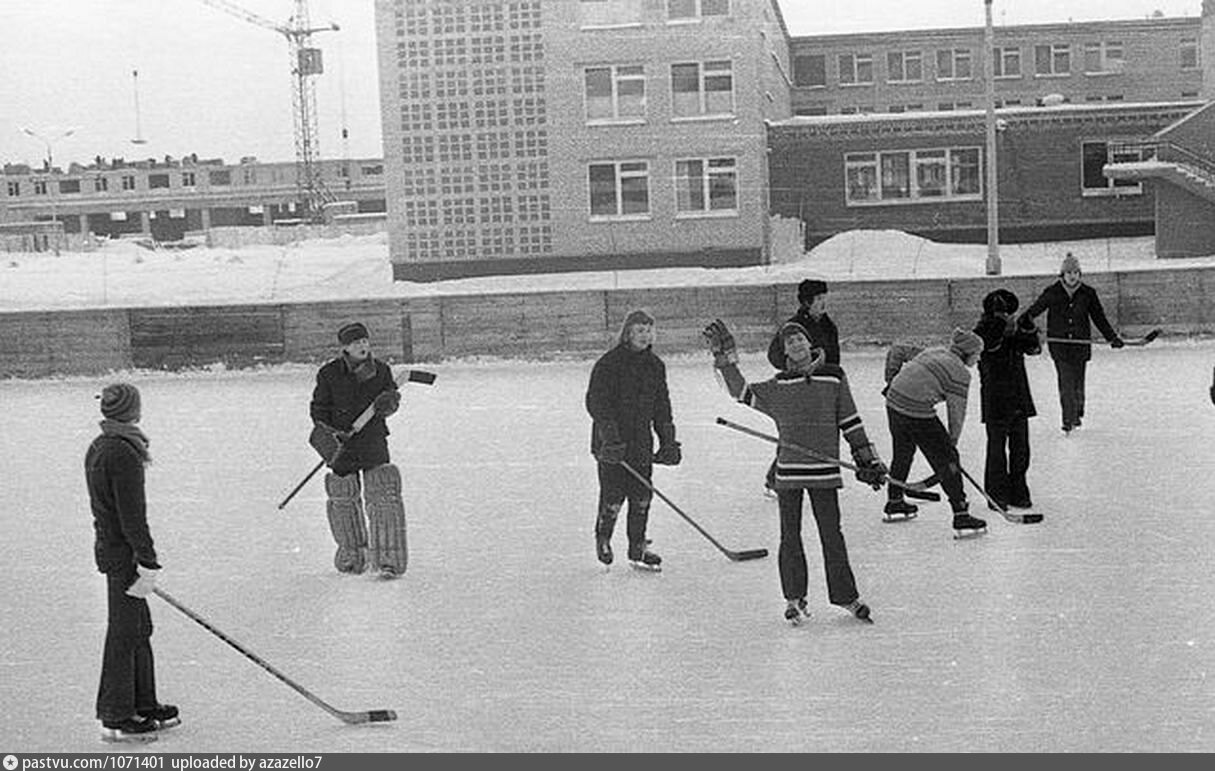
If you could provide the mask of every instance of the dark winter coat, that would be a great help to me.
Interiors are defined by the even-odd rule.
[[[1024,362],[1025,355],[1037,355],[1042,351],[1036,330],[1023,329],[1003,316],[985,313],[973,331],[983,339],[984,347],[978,362],[980,381],[981,419],[982,423],[996,423],[1030,418],[1037,415]]]
[[[1047,311],[1047,337],[1077,340],[1091,340],[1090,319],[1109,343],[1119,337],[1108,321],[1096,291],[1082,281],[1070,296],[1059,279],[1047,287],[1035,301],[1023,313],[1031,319]],[[1091,345],[1060,343],[1047,343],[1051,358],[1067,361],[1088,361],[1091,357]]]
[[[675,431],[664,362],[648,348],[640,351],[633,350],[626,342],[622,341],[594,364],[585,398],[586,408],[593,421],[590,448],[597,457],[602,445],[623,442],[627,445],[625,459],[633,466],[649,467],[653,457],[653,436],[656,432],[663,444],[674,441]]]
[[[131,441],[120,436],[103,434],[95,439],[87,449],[84,463],[87,489],[89,493],[95,534],[94,555],[98,571],[108,574],[131,570],[136,563],[152,569],[160,569],[147,521],[146,512],[144,457]]]
[[[375,370],[372,376],[361,381],[343,357],[339,356],[321,367],[318,371],[310,405],[311,419],[340,431],[350,430],[354,422],[382,390],[398,390],[389,365],[377,359],[373,359]],[[390,462],[387,437],[390,433],[383,415],[376,414],[361,430],[345,443],[343,451],[333,466],[334,473],[345,476],[355,470],[368,469]]]
[[[840,364],[840,353],[838,329],[828,314],[824,313],[816,318],[811,316],[804,306],[784,323],[794,322],[803,326],[810,336],[812,347],[824,349],[826,363]],[[767,356],[773,367],[779,370],[786,370],[786,360],[783,342],[778,331],[770,343]]]

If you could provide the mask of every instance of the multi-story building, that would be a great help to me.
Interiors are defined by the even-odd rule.
[[[766,261],[767,177],[765,121],[790,115],[788,36],[776,0],[376,0],[391,259],[397,279],[426,279],[492,273],[651,266],[756,264]]]

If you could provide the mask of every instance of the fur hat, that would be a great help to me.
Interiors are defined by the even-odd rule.
[[[106,386],[99,395],[101,412],[103,416],[109,419],[121,422],[130,423],[137,422],[141,416],[141,399],[139,390],[134,386],[128,383],[115,383]]]
[[[339,329],[337,335],[339,343],[344,346],[348,345],[357,340],[369,338],[369,333],[365,325],[359,322],[353,322],[344,325]]]
[[[991,315],[999,313],[1012,314],[1019,308],[1019,300],[1014,293],[1006,289],[1001,288],[991,292],[984,297],[982,304],[984,314]]]
[[[1061,264],[1060,271],[1060,275],[1070,271],[1081,272],[1081,269],[1079,261],[1071,252],[1067,252]]]
[[[955,328],[952,333],[950,343],[950,349],[964,359],[976,356],[982,351],[983,347],[982,337],[973,332],[964,330],[960,328]]]
[[[828,290],[827,284],[823,281],[814,279],[807,279],[802,281],[799,285],[797,294],[799,303],[807,304],[814,300],[814,298],[820,295],[827,294]]]

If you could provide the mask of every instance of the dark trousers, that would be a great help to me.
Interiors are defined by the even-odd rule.
[[[626,520],[627,537],[631,551],[644,550],[649,511],[652,499],[652,492],[621,465],[608,463],[597,463],[600,489],[595,533],[604,535],[610,539],[615,527],[616,519],[625,501],[628,501]],[[653,466],[630,461],[630,466],[647,480],[651,478]]]
[[[107,625],[100,681],[96,705],[96,716],[104,722],[118,722],[134,715],[138,711],[152,709],[158,705],[155,684],[153,651],[150,642],[152,623],[147,600],[125,595],[135,576],[133,565],[130,569],[107,574]]]
[[[1065,430],[1074,428],[1084,416],[1085,408],[1085,379],[1087,360],[1066,360],[1057,358],[1053,359],[1056,370],[1060,402],[1062,413],[1062,425]]]
[[[804,491],[809,495],[812,513],[815,518],[823,555],[829,601],[836,605],[847,605],[859,597],[848,557],[846,545],[841,529],[837,490],[833,488],[813,488]],[[781,529],[778,562],[783,594],[787,600],[798,599],[806,596],[808,580],[807,565],[801,531],[803,489],[798,489],[777,489]]]
[[[987,438],[984,483],[985,491],[993,498],[1002,503],[1031,501],[1026,479],[1026,474],[1030,464],[1030,453],[1028,419],[1022,417],[1009,420],[989,421],[986,425]]]
[[[948,431],[938,418],[912,418],[887,407],[888,424],[893,443],[890,476],[895,479],[905,480],[910,470],[911,463],[917,448],[921,451],[939,479],[954,512],[968,511],[968,504],[963,487],[957,453]]]

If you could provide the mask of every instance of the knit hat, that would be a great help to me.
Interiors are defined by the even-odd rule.
[[[992,315],[1000,313],[1012,314],[1019,308],[1019,301],[1015,293],[1002,288],[994,290],[984,297],[982,304],[984,314]]]
[[[141,400],[139,390],[133,385],[126,383],[115,383],[106,386],[99,395],[101,412],[104,417],[116,421],[130,423],[137,422],[141,416]]]
[[[799,303],[806,304],[810,302],[816,297],[820,295],[827,294],[828,290],[827,285],[824,281],[812,279],[806,279],[799,284],[798,291],[798,299]]]
[[[807,330],[801,323],[794,321],[788,321],[782,325],[778,333],[782,343],[789,337],[795,334],[803,335],[812,348],[814,346],[814,340]]]
[[[1071,252],[1067,252],[1061,264],[1060,271],[1060,275],[1070,271],[1080,272],[1081,269],[1079,261]]]
[[[973,332],[964,330],[960,328],[955,328],[951,334],[950,349],[963,358],[968,358],[980,354],[983,348],[982,338]]]
[[[369,332],[364,324],[357,322],[353,322],[344,325],[340,328],[337,335],[340,344],[344,346],[349,344],[357,340],[369,338]]]

